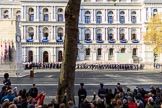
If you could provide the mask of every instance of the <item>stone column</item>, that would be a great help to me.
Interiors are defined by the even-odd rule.
[[[109,22],[108,21],[108,12],[106,8],[105,10],[105,23]]]
[[[50,7],[50,17],[49,21],[53,21],[53,16],[54,12],[53,7],[54,6]]]
[[[35,26],[34,29],[34,42],[37,38],[37,26]]]
[[[56,6],[53,7],[54,15],[53,13],[54,21],[56,21],[56,12],[57,14],[56,10]]]
[[[13,7],[12,9],[11,7],[11,17],[9,18],[13,19],[14,17]]]
[[[53,62],[56,62],[57,60],[56,47],[53,47]]]
[[[39,18],[39,6],[36,7],[37,15],[37,21],[41,20]]]
[[[40,62],[39,57],[40,56],[39,53],[39,47],[36,47],[36,53],[37,51],[36,56],[36,61],[37,63]]]
[[[104,35],[105,38],[102,39],[105,41],[107,40],[107,28],[105,28],[104,33],[105,37]]]
[[[56,41],[56,26],[53,26],[53,39],[55,43]]]
[[[37,26],[37,35],[36,33],[37,37],[36,39],[39,41],[39,26]]]
[[[2,17],[2,11],[0,7],[0,20]]]
[[[94,13],[95,15],[95,10],[94,9],[89,12],[91,12],[90,16],[91,15],[90,19],[91,17],[91,23],[95,23],[95,19],[94,15],[95,17]]]

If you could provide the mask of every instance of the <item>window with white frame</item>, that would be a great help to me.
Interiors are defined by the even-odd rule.
[[[16,21],[19,22],[21,21],[21,11],[19,9],[16,13]]]
[[[29,38],[27,39],[33,40],[34,34],[34,29],[31,27],[29,27],[28,30],[28,36]]]
[[[85,32],[85,40],[91,40],[90,34],[91,36],[91,34],[89,29],[86,29]]]
[[[49,19],[49,17],[48,8],[44,8],[43,11],[43,21],[48,21]]]
[[[98,24],[102,23],[102,12],[101,11],[97,11],[96,16],[96,23]]]
[[[131,13],[131,21],[132,23],[136,23],[136,13],[137,12],[133,11]]]
[[[102,36],[101,29],[97,29],[96,32],[96,40],[98,41],[102,41]]]
[[[49,32],[48,28],[46,27],[44,27],[43,30],[43,38],[44,40],[48,40]]]
[[[90,14],[91,14],[90,11],[86,11],[85,14],[85,23],[89,24],[90,22],[91,17]]]
[[[111,24],[113,23],[113,13],[114,12],[110,11],[108,13],[108,23]]]
[[[58,28],[58,33],[57,31],[58,35],[58,38],[56,39],[62,40],[63,36],[63,28]]]
[[[113,29],[108,29],[108,40],[113,40],[114,36],[113,38],[114,35],[113,34]]]
[[[119,20],[120,18],[120,23],[123,24],[125,23],[125,12],[124,11],[120,11],[120,14],[119,18],[120,16]]]
[[[60,8],[58,10],[58,22],[63,22],[63,10],[64,9]]]
[[[86,56],[90,56],[90,48],[86,48],[85,51],[86,49]]]
[[[9,11],[7,10],[5,10],[3,14],[3,17],[6,18],[4,19],[9,18]]]
[[[124,29],[120,29],[120,35],[119,39],[121,40],[125,40],[125,33]]]
[[[155,16],[158,12],[158,10],[157,9],[153,9],[153,16]]]
[[[97,55],[100,56],[102,55],[102,50],[103,49],[99,48],[97,50]]]
[[[136,36],[137,32],[136,34],[136,29],[132,29],[131,32],[131,40],[136,40],[137,38]]]
[[[29,16],[29,21],[34,21],[34,9],[33,8],[29,8],[28,12]]]

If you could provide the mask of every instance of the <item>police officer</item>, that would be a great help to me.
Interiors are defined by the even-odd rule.
[[[79,106],[78,108],[81,108],[81,104],[82,104],[87,95],[87,92],[85,88],[84,87],[84,83],[80,83],[80,87],[78,91],[79,103],[78,107]]]

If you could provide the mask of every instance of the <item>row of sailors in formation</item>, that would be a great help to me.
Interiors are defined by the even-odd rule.
[[[131,64],[127,63],[129,64],[112,63],[113,64],[107,63],[77,63],[76,65],[76,69],[93,69],[91,70],[98,69],[106,69],[121,70],[140,70],[144,68],[144,64],[138,64],[140,63],[136,64]],[[32,69],[32,67],[36,68],[37,69],[60,69],[61,67],[61,62],[49,63],[33,63],[29,62],[31,63],[24,63],[24,69]]]

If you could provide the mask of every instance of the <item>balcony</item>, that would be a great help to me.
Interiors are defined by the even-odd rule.
[[[97,43],[103,43],[103,41],[101,40],[97,40]]]
[[[131,43],[139,43],[139,40],[135,39],[131,41],[133,42]]]
[[[120,43],[127,43],[127,40],[125,39],[121,40],[120,39]]]
[[[33,42],[33,39],[31,38],[29,38],[25,41],[28,42]]]
[[[90,40],[85,40],[85,43],[91,43],[93,42],[89,39]]]
[[[109,43],[116,43],[115,39],[110,39],[112,40],[108,40]]]
[[[42,42],[49,42],[49,40],[47,39],[43,39]]]
[[[61,43],[62,42],[64,41],[61,39],[57,39],[56,41]]]

